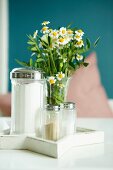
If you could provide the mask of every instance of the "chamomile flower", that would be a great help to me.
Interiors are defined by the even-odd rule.
[[[58,38],[59,35],[57,30],[56,29],[50,32],[52,33],[48,34],[53,38]]]
[[[61,27],[59,31],[59,35],[64,36],[67,34],[66,28],[65,27]]]
[[[75,34],[74,38],[75,40],[80,41],[82,38],[83,37],[78,34]]]
[[[84,32],[80,29],[74,32],[77,33],[75,34],[82,36],[84,35]]]
[[[67,44],[69,42],[65,39],[67,38],[60,37],[57,41],[58,44],[63,45]]]
[[[84,44],[83,40],[79,40],[81,41],[76,42],[75,47],[80,48],[83,46],[84,46]]]
[[[43,21],[42,24],[43,25],[45,26],[49,24],[51,22],[47,21]]]
[[[56,76],[59,81],[62,80],[65,76],[65,74],[61,72],[60,71],[57,75],[56,73]]]
[[[33,35],[34,40],[36,38],[38,34],[38,30],[36,30]]]
[[[44,26],[41,30],[42,33],[44,34],[49,33],[49,30],[47,26]]]
[[[55,84],[56,80],[54,76],[52,76],[48,78],[48,81],[50,85]]]
[[[61,88],[61,89],[65,87],[66,86],[62,83],[60,83],[56,85]]]
[[[77,53],[76,59],[79,61],[83,60],[83,56],[78,54]]]
[[[70,29],[68,29],[67,32],[68,34],[73,35],[73,31]]]

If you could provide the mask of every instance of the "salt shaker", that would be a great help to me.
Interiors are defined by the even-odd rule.
[[[60,114],[60,110],[59,106],[47,105],[46,106],[44,110],[43,109],[42,125],[42,137],[43,139],[56,141],[60,139],[61,135],[60,136],[61,130],[60,132],[61,128],[61,120],[62,116],[61,118],[62,115]]]
[[[62,137],[68,136],[69,135],[73,135],[76,131],[76,120],[77,114],[75,106],[75,103],[71,102],[65,102],[60,104],[60,108],[62,113],[61,112],[62,116],[62,127],[61,129],[62,133]]]
[[[43,71],[42,73],[41,70],[35,70],[23,68],[16,68],[11,71],[10,75],[12,86],[12,94],[11,113],[11,134],[34,134],[35,132],[35,118],[38,113],[38,115],[40,118],[41,110],[45,104],[45,97],[44,99],[45,93],[45,83]]]

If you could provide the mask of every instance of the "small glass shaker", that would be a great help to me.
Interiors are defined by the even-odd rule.
[[[59,138],[60,140],[61,134],[60,135],[61,131],[61,115],[59,106],[47,105],[46,104],[45,110],[44,108],[42,119],[43,119],[42,124],[43,131],[42,129],[43,136],[42,134],[43,138],[43,139],[57,141]]]
[[[75,103],[71,102],[65,102],[60,104],[60,108],[62,113],[62,131],[61,129],[62,133],[61,136],[64,137],[69,135],[73,135],[76,131],[76,121],[77,113],[75,107]]]

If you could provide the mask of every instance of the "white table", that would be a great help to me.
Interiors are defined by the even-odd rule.
[[[67,151],[61,158],[57,159],[56,159],[39,154],[28,151],[14,150],[0,150],[0,170],[60,170],[65,169],[72,170],[70,169],[79,170],[106,170],[104,169],[109,170],[109,169],[113,170],[113,119],[88,119],[84,118],[86,119],[78,119],[78,126],[97,129],[100,130],[104,130],[105,132],[105,143],[103,144],[98,144],[79,147],[75,147]]]

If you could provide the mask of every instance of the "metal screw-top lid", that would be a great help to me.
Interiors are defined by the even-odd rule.
[[[46,110],[53,111],[59,111],[60,109],[60,107],[56,105],[55,106],[51,105],[49,105],[49,104],[45,106]]]
[[[60,106],[61,109],[74,109],[75,107],[75,103],[71,102],[63,102],[65,103],[61,103]]]
[[[40,71],[42,70],[37,70],[22,68],[17,68],[13,69],[10,73],[10,79],[16,78],[19,79],[28,79],[39,80],[44,79],[44,72]]]

